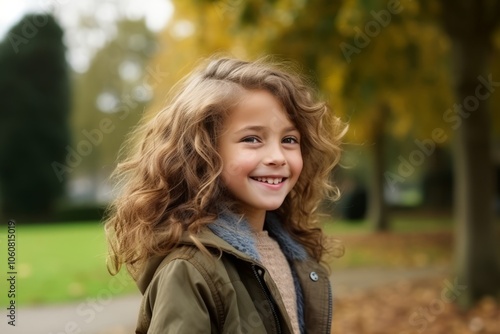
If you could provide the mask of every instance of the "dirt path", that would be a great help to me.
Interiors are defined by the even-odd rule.
[[[4,316],[0,327],[0,333],[9,334],[124,334],[133,333],[141,298],[139,294],[127,296],[117,297],[106,300],[97,301],[90,298],[79,303],[18,309],[16,327],[9,326]],[[334,273],[332,277],[333,290],[336,298],[340,299],[349,294],[387,284],[393,284],[401,280],[410,280],[448,275],[448,268],[435,268],[390,269],[376,268],[366,268],[342,270]]]

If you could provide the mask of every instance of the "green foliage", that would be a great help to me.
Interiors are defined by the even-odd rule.
[[[27,15],[9,31],[8,35],[0,45],[0,98],[3,104],[0,110],[0,185],[2,212],[6,215],[44,215],[51,211],[57,198],[64,193],[64,180],[58,178],[53,169],[52,163],[64,159],[66,146],[70,139],[68,124],[70,90],[67,65],[65,59],[65,48],[62,41],[63,33],[60,27],[50,15]]]

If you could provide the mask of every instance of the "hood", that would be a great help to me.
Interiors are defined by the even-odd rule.
[[[221,212],[216,220],[202,229],[196,236],[203,245],[208,248],[214,248],[233,255],[247,261],[260,262],[259,256],[253,235],[249,223],[242,217],[226,210]],[[290,261],[302,261],[307,259],[308,255],[303,246],[293,239],[283,227],[276,213],[267,212],[264,228],[268,231],[269,235],[277,241],[285,256]],[[142,274],[136,282],[141,292],[144,293],[152,279],[158,267],[164,259],[166,255],[164,256],[154,256],[149,259]],[[187,232],[184,232],[178,246],[187,245],[195,245]]]

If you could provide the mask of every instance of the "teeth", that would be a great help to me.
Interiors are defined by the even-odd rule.
[[[253,179],[255,179],[260,182],[264,182],[270,184],[277,184],[282,182],[283,178],[269,178],[257,177]]]

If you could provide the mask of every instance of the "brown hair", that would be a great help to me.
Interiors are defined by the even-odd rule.
[[[138,140],[123,162],[119,164],[114,173],[121,192],[108,209],[108,217],[105,223],[111,259],[110,268],[112,273],[118,272],[122,264],[126,264],[128,270],[134,277],[152,255],[165,255],[176,246],[183,232],[187,231],[194,237],[201,227],[214,221],[221,203],[234,208],[221,180],[222,162],[217,150],[217,139],[225,116],[238,102],[244,90],[264,89],[274,95],[283,105],[289,117],[301,134],[301,149],[304,165],[298,181],[277,211],[292,237],[302,244],[313,258],[320,261],[325,249],[325,236],[317,226],[318,218],[317,211],[320,201],[325,197],[334,198],[338,195],[337,188],[331,183],[330,173],[339,160],[341,151],[341,140],[346,128],[339,118],[335,117],[324,102],[316,101],[312,91],[301,77],[280,65],[270,63],[263,59],[252,62],[226,58],[210,60],[187,76],[175,89],[170,103],[153,118],[138,128],[133,137]]]

